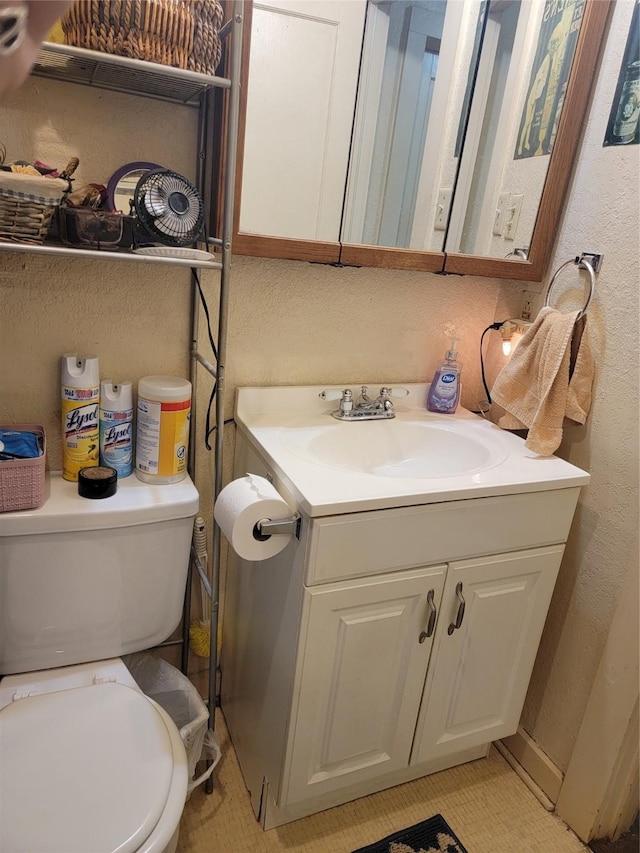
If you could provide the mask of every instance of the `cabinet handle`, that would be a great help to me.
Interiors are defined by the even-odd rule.
[[[430,612],[426,631],[422,631],[419,636],[419,643],[423,644],[425,640],[433,635],[435,627],[437,613],[437,609],[434,602],[435,589],[430,589],[427,595],[427,604]]]
[[[455,623],[451,623],[448,628],[448,635],[450,635],[457,629],[461,627],[465,611],[465,600],[462,594],[463,583],[459,582],[456,587],[456,595],[459,599],[459,603]]]

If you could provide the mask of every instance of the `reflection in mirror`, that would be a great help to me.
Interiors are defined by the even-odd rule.
[[[249,234],[322,241],[338,241],[342,206],[345,186],[366,4],[365,0],[263,0],[253,5],[245,123],[239,231]]]
[[[544,274],[572,168],[610,6],[609,0],[263,0],[246,6],[249,21],[242,93],[246,109],[244,132],[240,140],[234,247],[239,253],[337,263],[499,276],[540,281]]]
[[[135,188],[139,180],[145,172],[141,170],[137,170],[128,173],[119,181],[114,194],[114,206],[116,210],[120,210],[124,212],[130,212],[133,200]]]
[[[434,103],[434,94],[443,44],[443,37],[447,0],[369,0],[366,19],[342,238],[347,243],[413,248],[417,242],[412,238],[419,187],[424,193],[426,182],[433,183],[434,158],[426,158],[424,151],[438,151],[444,116],[444,104],[441,98]],[[452,59],[454,41],[445,39],[443,62],[445,76]],[[424,241],[418,238],[418,247],[423,248]]]
[[[369,0],[368,4],[342,232],[342,242],[502,257],[526,250],[531,239],[577,39],[585,0],[540,3],[529,0],[398,0]]]
[[[120,211],[127,216],[132,210],[132,206],[135,189],[140,178],[150,170],[162,169],[163,167],[154,163],[142,161],[138,161],[126,164],[118,169],[110,178],[107,186],[106,201],[108,209],[114,211]]]
[[[500,257],[530,245],[568,82],[584,9],[584,0],[536,3],[513,0],[491,0],[486,11],[481,7],[479,11],[483,32],[467,126],[457,169],[453,204],[444,247],[446,251]]]

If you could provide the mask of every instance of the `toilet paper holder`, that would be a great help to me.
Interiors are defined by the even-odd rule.
[[[265,541],[273,535],[284,535],[295,536],[296,539],[300,540],[301,516],[297,511],[290,518],[278,519],[261,519],[254,525],[253,532],[254,538],[259,541]]]

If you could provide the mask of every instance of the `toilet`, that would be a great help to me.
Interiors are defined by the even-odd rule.
[[[79,497],[76,485],[53,473],[48,478],[48,497],[41,509],[0,514],[0,853],[174,853],[187,792],[187,756],[178,729],[167,713],[139,688],[120,656],[155,646],[170,636],[181,620],[193,523],[198,507],[198,493],[189,478],[172,485],[145,484],[133,476],[119,481],[116,495],[99,501]]]

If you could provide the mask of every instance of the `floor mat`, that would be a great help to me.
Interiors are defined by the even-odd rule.
[[[354,851],[352,853],[469,853],[439,813],[429,819],[394,833],[372,844]]]

